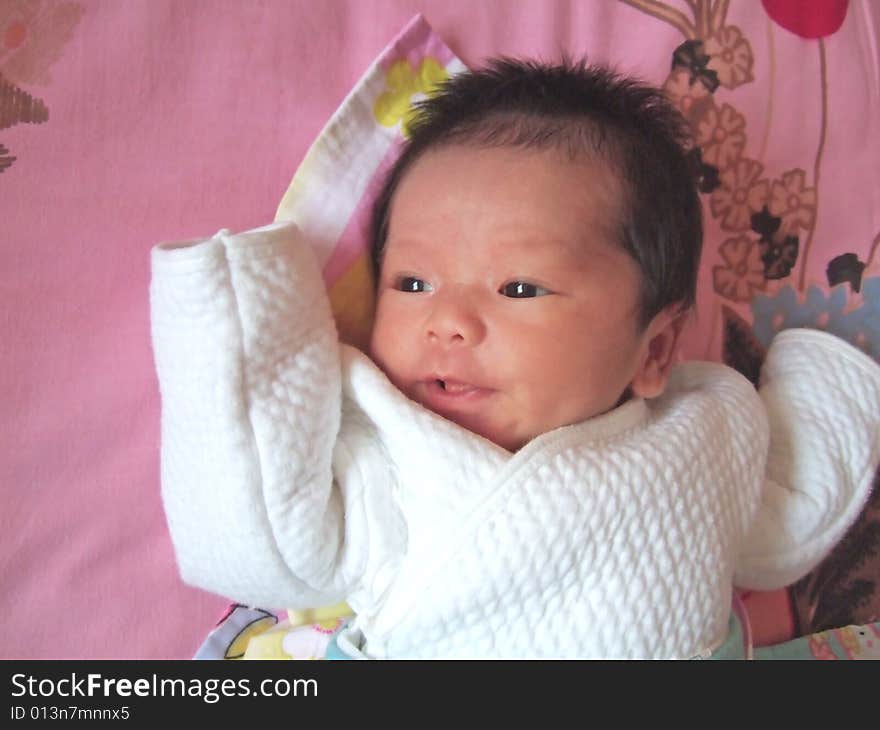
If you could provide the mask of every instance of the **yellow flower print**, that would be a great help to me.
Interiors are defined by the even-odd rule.
[[[669,75],[665,81],[663,89],[667,97],[678,109],[687,120],[693,125],[702,117],[708,107],[713,105],[712,96],[704,84],[698,81],[691,83],[691,74],[687,69],[676,68]]]
[[[745,236],[740,236],[725,241],[719,248],[719,252],[725,264],[713,267],[713,284],[716,292],[727,299],[740,302],[750,301],[756,291],[764,291],[766,283],[760,249],[754,241]]]
[[[744,38],[739,28],[735,26],[726,26],[721,28],[704,42],[704,51],[711,57],[707,66],[717,73],[720,84],[730,89],[754,80],[752,69],[754,61],[749,42]]]
[[[780,233],[796,235],[796,228],[810,229],[814,225],[816,209],[816,189],[805,187],[805,172],[799,168],[783,174],[782,179],[773,181],[770,193],[769,208],[771,215],[781,218]]]
[[[746,142],[745,129],[745,118],[729,105],[725,103],[720,111],[714,107],[708,109],[705,115],[697,125],[697,143],[701,146],[703,161],[722,170],[731,167],[741,155]]]
[[[710,196],[710,208],[714,218],[722,217],[721,228],[731,231],[744,231],[750,228],[752,215],[761,211],[767,200],[769,185],[766,179],[758,180],[764,167],[756,161],[741,157],[735,165],[722,172],[720,176],[721,185]]]
[[[386,90],[376,100],[373,111],[378,123],[386,127],[393,127],[400,123],[402,134],[409,138],[409,128],[414,112],[412,103],[420,97],[428,96],[449,77],[448,71],[433,57],[425,57],[415,72],[407,60],[395,61],[386,72]]]
[[[823,632],[812,635],[808,638],[808,647],[813,657],[818,660],[837,660],[838,658],[834,652],[832,647],[827,637],[827,632]]]

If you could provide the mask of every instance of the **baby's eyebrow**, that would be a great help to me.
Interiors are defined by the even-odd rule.
[[[586,235],[575,237],[561,237],[550,234],[521,234],[512,237],[505,243],[509,248],[527,255],[542,256],[549,252],[556,254],[565,253],[569,257],[579,260],[587,260],[594,264],[601,261],[612,259],[618,247],[614,244],[602,245],[604,241],[597,244],[589,240]]]
[[[414,235],[409,233],[404,236],[399,236],[389,235],[383,250],[385,257],[392,253],[398,253],[402,250],[406,251],[407,255],[412,254],[428,253],[437,251],[437,243],[429,236]]]
[[[508,262],[512,257],[521,260],[523,266],[551,263],[565,267],[587,265],[593,270],[619,265],[616,254],[621,248],[615,243],[609,242],[602,232],[595,230],[572,237],[541,229],[512,224],[494,232],[492,241],[498,248],[498,255]],[[456,254],[450,253],[440,238],[432,236],[430,232],[407,231],[396,236],[390,235],[383,252],[382,266],[383,272],[398,274],[405,269],[422,266],[439,259],[444,260]]]

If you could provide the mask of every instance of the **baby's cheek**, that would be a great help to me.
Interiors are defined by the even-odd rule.
[[[387,325],[387,320],[377,311],[372,328],[369,346],[369,355],[379,367],[385,370],[388,357],[388,350],[391,344],[388,337],[389,329]]]
[[[380,305],[377,309],[370,341],[370,356],[389,378],[399,387],[399,380],[406,369],[407,357],[413,346],[411,329],[405,319],[394,312],[392,307]]]

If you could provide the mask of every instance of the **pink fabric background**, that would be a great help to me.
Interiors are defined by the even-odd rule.
[[[369,64],[416,12],[421,12],[450,47],[468,66],[494,54],[555,57],[563,50],[608,62],[661,83],[669,72],[670,51],[683,40],[672,27],[613,0],[491,2],[411,0],[290,1],[57,0],[79,20],[43,56],[46,74],[20,87],[49,107],[49,121],[0,129],[0,141],[17,160],[0,175],[0,490],[0,621],[3,657],[189,657],[227,602],[181,585],[162,515],[158,481],[159,403],[149,338],[148,306],[149,250],[157,241],[213,234],[218,228],[242,229],[270,222],[292,175],[311,142]],[[839,86],[834,108],[843,129],[849,112],[864,126],[864,107],[848,107]],[[841,184],[864,160],[849,159],[830,168]],[[713,355],[704,337],[694,335],[690,349],[699,356]],[[877,229],[879,205],[853,210]],[[776,43],[798,46],[807,42],[776,27]],[[808,136],[814,120],[795,115],[788,123]],[[763,108],[767,101],[746,88],[742,105]],[[20,42],[23,25],[0,35],[0,44]],[[821,281],[826,260],[816,258],[807,280]],[[835,68],[834,37],[828,39],[829,73],[847,73]],[[857,223],[823,220],[846,236]],[[20,7],[45,11],[47,6],[27,0]],[[851,9],[841,32],[858,19]],[[711,251],[705,266],[718,262]]]

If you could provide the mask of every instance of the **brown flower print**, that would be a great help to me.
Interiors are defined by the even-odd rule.
[[[752,215],[762,209],[768,196],[769,184],[766,179],[759,179],[764,167],[756,161],[746,158],[740,158],[733,167],[728,168],[720,174],[721,185],[710,196],[710,208],[714,217],[722,218],[721,227],[729,231],[744,231],[750,228]]]
[[[745,118],[730,105],[724,104],[720,110],[715,107],[710,107],[697,125],[696,131],[697,142],[703,150],[703,161],[722,170],[731,167],[741,155],[746,142],[745,129]]]
[[[719,295],[736,302],[750,301],[756,291],[763,291],[766,285],[764,274],[764,263],[762,262],[760,249],[756,242],[745,236],[725,240],[718,250],[725,264],[713,267],[713,288]]]
[[[29,94],[9,83],[0,72],[0,129],[4,129],[19,123],[41,124],[48,120],[48,110],[43,101],[34,98]]]
[[[798,229],[810,229],[814,225],[816,210],[816,189],[805,187],[805,172],[799,168],[784,173],[781,180],[775,180],[771,187],[769,203],[769,210],[775,216],[781,218],[780,234],[796,234]]]
[[[732,89],[740,85],[754,80],[752,69],[754,61],[749,42],[744,38],[739,28],[735,26],[726,26],[721,28],[704,42],[704,50],[710,57],[707,67],[715,71],[721,84],[727,88]]]
[[[704,84],[696,80],[692,81],[691,73],[686,68],[674,68],[667,78],[663,88],[668,98],[694,127],[708,108],[713,106],[712,96]]]
[[[774,280],[783,278],[789,275],[797,260],[799,248],[799,239],[795,236],[788,236],[783,238],[770,240],[762,238],[759,243],[762,261],[764,265],[764,275],[766,279]]]
[[[0,144],[0,172],[2,172],[7,168],[12,165],[16,158],[10,155],[8,149],[4,145]]]

